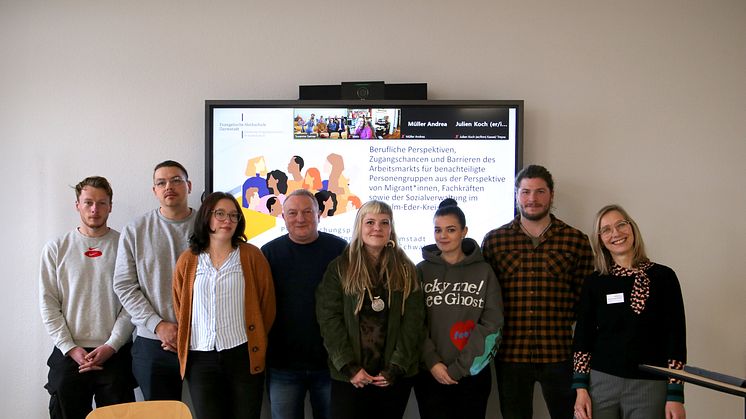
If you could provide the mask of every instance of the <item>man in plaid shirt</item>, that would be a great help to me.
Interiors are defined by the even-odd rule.
[[[503,419],[532,418],[534,384],[538,381],[552,419],[572,419],[575,395],[571,389],[572,369],[572,329],[583,281],[593,270],[592,252],[587,235],[566,224],[550,213],[554,194],[554,183],[550,172],[542,166],[529,165],[517,174],[515,187],[516,203],[520,213],[513,221],[489,232],[482,243],[482,252],[495,271],[503,292],[505,321],[502,341],[496,364],[496,377]]]

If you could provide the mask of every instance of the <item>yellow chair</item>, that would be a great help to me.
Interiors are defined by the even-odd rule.
[[[118,404],[97,408],[87,415],[86,419],[192,419],[192,415],[187,405],[179,401],[167,400],[169,401],[143,401]]]

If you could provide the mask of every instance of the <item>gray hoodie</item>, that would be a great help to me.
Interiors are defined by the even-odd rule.
[[[488,365],[497,351],[501,338],[501,330],[503,323],[503,309],[501,292],[497,279],[490,265],[484,261],[479,245],[472,238],[465,238],[462,243],[462,249],[467,257],[452,266],[441,258],[441,253],[435,244],[426,246],[422,250],[424,260],[417,265],[418,272],[424,292],[427,315],[428,334],[423,347],[422,361],[427,370],[439,362],[445,363],[450,377],[456,380],[466,376],[475,375]]]

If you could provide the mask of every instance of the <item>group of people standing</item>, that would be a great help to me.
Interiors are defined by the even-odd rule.
[[[307,393],[316,418],[402,418],[413,388],[421,418],[485,418],[492,384],[490,364],[493,360],[503,418],[532,418],[534,384],[538,382],[552,418],[684,418],[682,384],[639,372],[639,363],[682,369],[686,356],[684,312],[679,282],[671,269],[648,260],[638,226],[622,207],[611,205],[599,210],[591,238],[550,214],[555,186],[550,173],[542,166],[529,165],[516,175],[516,204],[519,214],[510,222],[489,232],[480,244],[467,236],[466,216],[453,199],[443,200],[433,218],[434,244],[422,248],[423,261],[415,265],[399,247],[391,207],[382,201],[368,201],[357,212],[350,242],[319,230],[319,203],[311,192],[300,188],[285,197],[282,214],[288,233],[258,248],[246,242],[241,206],[232,195],[218,191],[207,196],[198,210],[190,209],[187,200],[191,187],[186,168],[172,160],[155,166],[153,191],[161,206],[129,223],[120,234],[106,225],[114,194],[105,178],[88,177],[75,186],[79,228],[47,244],[42,252],[40,294],[42,317],[55,346],[49,362],[50,417],[85,418],[94,397],[97,406],[134,401],[133,388],[139,385],[146,400],[181,399],[183,380],[187,381],[196,418],[259,418],[265,382],[273,419],[303,418]]]

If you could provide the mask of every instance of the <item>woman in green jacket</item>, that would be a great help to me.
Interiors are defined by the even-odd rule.
[[[389,205],[379,201],[369,201],[362,206],[357,213],[351,242],[337,259],[331,262],[316,292],[316,310],[322,336],[328,353],[332,380],[331,397],[331,418],[399,418],[403,416],[412,387],[412,377],[416,374],[424,335],[424,306],[423,295],[417,281],[415,266],[397,245],[393,222],[393,214]]]

